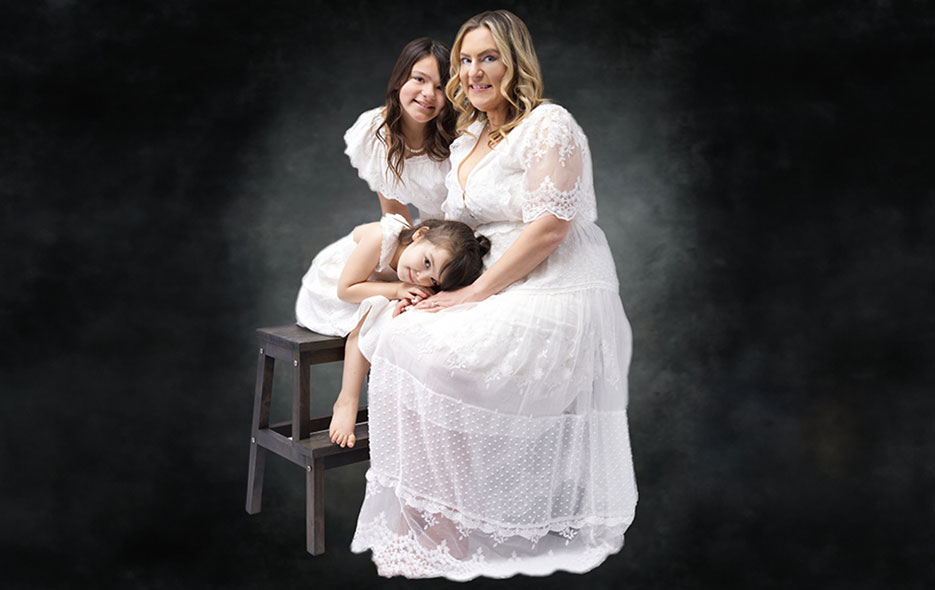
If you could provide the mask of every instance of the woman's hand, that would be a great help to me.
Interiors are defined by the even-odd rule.
[[[398,284],[396,291],[396,295],[393,299],[403,300],[407,300],[413,303],[417,303],[429,297],[434,293],[426,287],[410,283],[403,282]]]
[[[415,309],[431,312],[436,312],[449,307],[463,303],[480,301],[486,299],[473,288],[473,284],[459,289],[451,291],[443,291],[429,297],[419,302],[415,305]]]

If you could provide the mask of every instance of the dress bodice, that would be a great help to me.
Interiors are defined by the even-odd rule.
[[[445,179],[447,197],[442,206],[446,218],[462,221],[476,228],[485,224],[500,222],[515,222],[528,223],[548,212],[566,221],[577,217],[584,221],[595,221],[596,212],[590,154],[586,137],[569,112],[557,105],[546,103],[537,108],[475,165],[462,188],[458,178],[458,168],[472,150],[483,129],[484,122],[477,121],[452,143],[451,150],[451,166]]]
[[[450,167],[450,160],[436,161],[424,154],[408,158],[405,162],[402,173],[402,182],[393,175],[387,164],[386,145],[377,134],[383,121],[382,106],[363,112],[352,127],[345,132],[346,153],[360,177],[367,182],[371,190],[382,194],[385,198],[416,206],[422,219],[437,219],[442,217],[441,204],[445,196],[444,178]]]

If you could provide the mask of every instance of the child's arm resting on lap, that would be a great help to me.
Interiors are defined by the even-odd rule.
[[[381,295],[391,300],[416,297],[423,298],[432,295],[429,289],[408,283],[373,281],[367,280],[378,264],[381,251],[382,233],[379,221],[357,227],[354,231],[357,245],[344,267],[338,281],[337,296],[343,301],[351,303],[359,303],[370,296]]]

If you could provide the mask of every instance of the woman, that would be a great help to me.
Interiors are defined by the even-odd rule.
[[[636,492],[629,446],[626,407],[631,334],[618,294],[616,272],[605,237],[597,226],[590,156],[585,135],[565,109],[542,101],[542,80],[529,33],[522,21],[505,10],[476,15],[461,27],[452,50],[452,77],[446,92],[459,112],[459,136],[451,146],[452,168],[446,178],[448,196],[442,207],[446,217],[466,222],[493,242],[486,270],[471,286],[432,296],[392,319],[392,309],[372,314],[360,333],[360,349],[372,364],[369,392],[371,469],[352,551],[371,549],[380,574],[465,580],[478,576],[547,575],[558,569],[584,573],[621,548],[624,532],[634,517]]]

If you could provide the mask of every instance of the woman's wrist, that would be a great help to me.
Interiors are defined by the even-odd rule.
[[[493,293],[486,290],[481,276],[478,280],[465,288],[466,292],[466,297],[465,302],[478,302],[483,300],[493,294]]]

